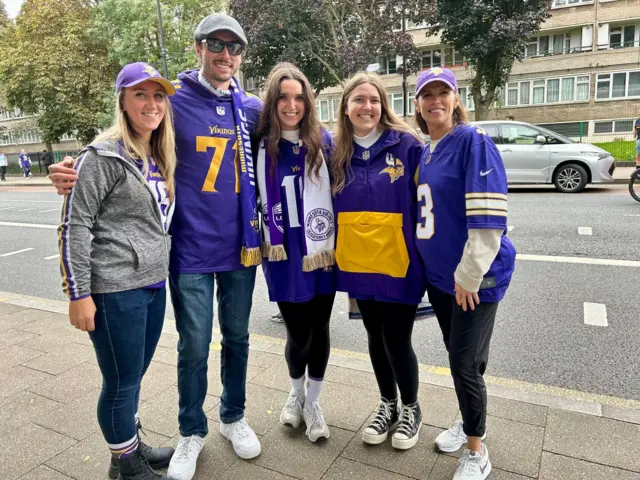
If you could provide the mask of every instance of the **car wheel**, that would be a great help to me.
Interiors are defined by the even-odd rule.
[[[587,184],[588,178],[587,172],[581,165],[575,164],[565,164],[555,173],[554,180],[554,184],[557,190],[563,193],[577,193],[583,190]]]

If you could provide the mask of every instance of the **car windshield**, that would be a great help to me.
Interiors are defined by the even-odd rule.
[[[556,138],[560,140],[564,143],[579,143],[575,141],[556,132],[551,131],[545,128],[538,126],[534,126],[538,129],[546,136],[548,137],[550,136]]]

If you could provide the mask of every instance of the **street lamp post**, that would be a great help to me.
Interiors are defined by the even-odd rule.
[[[157,8],[157,12],[159,28],[160,41],[161,45],[161,55],[163,60],[164,74],[165,78],[169,78],[168,75],[167,58],[167,54],[165,44],[163,29],[162,21],[160,0],[156,0]]]

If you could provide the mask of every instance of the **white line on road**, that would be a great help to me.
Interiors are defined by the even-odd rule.
[[[597,303],[584,302],[584,323],[587,325],[606,327],[608,326],[607,314],[606,305]]]
[[[56,211],[60,212],[60,208],[55,208],[57,209],[51,209],[43,211],[38,212],[41,213],[46,213]]]
[[[639,217],[640,217],[640,214],[624,214],[624,216]]]
[[[27,249],[23,249],[16,251],[3,254],[0,255],[0,257],[5,257],[33,250],[33,248],[25,248]]]
[[[6,207],[4,208],[0,208],[0,211],[10,210],[16,207]]]
[[[56,225],[33,224],[28,223],[24,223],[4,222],[0,222],[0,226],[19,227],[35,228],[48,229],[56,229],[59,227]]]
[[[28,208],[26,209],[21,209],[17,211],[19,212],[23,212],[35,210],[32,208]]]
[[[578,234],[581,235],[592,235],[592,228],[590,227],[578,227]]]
[[[60,255],[58,254],[50,256],[47,257],[44,257],[44,260],[50,260],[54,259],[59,258]]]
[[[2,199],[2,203],[11,202],[16,202],[24,204],[25,202],[30,203],[54,203],[59,204],[63,203],[59,200],[57,201],[46,201],[32,200],[28,200],[28,202],[24,200],[18,200]]]
[[[594,265],[613,266],[636,267],[640,267],[640,261],[605,259],[578,257],[554,256],[523,254],[517,254],[517,260],[534,261],[560,263],[583,264]]]

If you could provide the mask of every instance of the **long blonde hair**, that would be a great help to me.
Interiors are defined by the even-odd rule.
[[[167,96],[165,96],[166,107],[164,117],[157,129],[152,132],[150,143],[150,154],[162,174],[171,200],[175,198],[175,185],[174,180],[176,164],[176,150],[172,108]],[[107,130],[96,138],[95,142],[110,140],[122,141],[125,152],[133,158],[141,160],[143,164],[143,175],[147,176],[149,169],[149,163],[146,145],[136,133],[123,109],[123,103],[125,87],[117,94],[113,125]]]
[[[300,139],[307,150],[306,160],[309,174],[313,173],[317,178],[323,161],[319,154],[322,147],[322,128],[316,110],[314,92],[306,76],[296,67],[292,64],[287,62],[281,62],[274,67],[267,78],[265,85],[264,106],[260,116],[257,137],[267,139],[268,152],[271,158],[270,174],[274,176],[279,152],[278,144],[281,136],[281,128],[277,113],[277,108],[280,97],[280,87],[283,80],[295,80],[301,84],[303,93],[305,112],[300,124]]]
[[[387,97],[386,89],[381,78],[377,73],[367,72],[359,72],[348,79],[345,85],[339,106],[337,118],[337,130],[335,140],[335,148],[331,163],[333,182],[332,193],[335,195],[343,191],[349,180],[351,169],[351,159],[354,153],[353,140],[354,130],[351,122],[347,115],[347,103],[354,90],[359,86],[366,83],[373,85],[377,90],[380,97],[381,107],[381,116],[378,127],[384,131],[389,130],[394,130],[412,135],[421,142],[423,141],[413,129],[396,115],[390,107]]]

